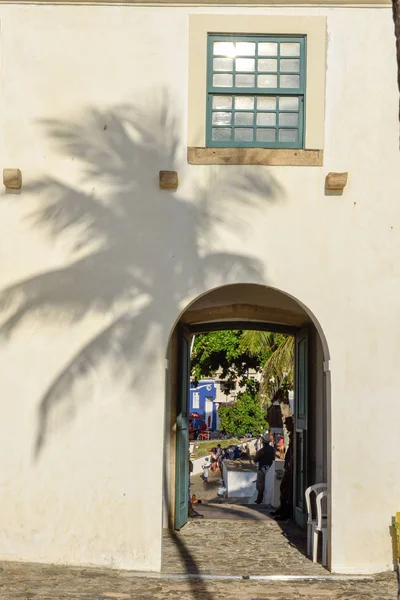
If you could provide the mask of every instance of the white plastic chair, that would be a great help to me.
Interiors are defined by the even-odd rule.
[[[305,492],[305,496],[307,511],[307,555],[309,556],[313,555],[313,548],[314,532],[317,521],[317,517],[313,515],[311,500],[311,494],[315,494],[316,496],[321,492],[327,489],[327,483],[319,483],[311,486],[307,488]]]
[[[323,514],[322,503],[323,499],[327,498],[328,494],[327,489],[319,493],[316,498],[317,512],[317,521],[314,529],[313,544],[313,563],[317,562],[318,550],[318,545],[319,533],[323,534],[322,535],[322,565],[325,566],[327,565],[327,517]]]

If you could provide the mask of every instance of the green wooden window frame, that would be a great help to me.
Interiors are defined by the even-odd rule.
[[[207,52],[207,103],[206,126],[206,147],[217,147],[304,148],[304,123],[306,83],[306,36],[266,35],[227,35],[209,34]],[[294,84],[298,87],[287,87]]]

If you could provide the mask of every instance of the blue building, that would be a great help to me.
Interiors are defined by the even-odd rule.
[[[198,382],[196,387],[192,381],[190,388],[190,402],[189,413],[198,413],[200,418],[193,419],[194,428],[197,429],[201,427],[203,421],[205,421],[208,429],[214,430],[218,428],[218,417],[217,410],[218,404],[216,403],[217,389],[216,382],[212,379],[203,379]]]

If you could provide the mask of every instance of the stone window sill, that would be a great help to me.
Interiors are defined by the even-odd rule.
[[[188,163],[194,165],[254,165],[277,166],[323,166],[323,150],[283,149],[243,148],[214,148],[188,147]]]

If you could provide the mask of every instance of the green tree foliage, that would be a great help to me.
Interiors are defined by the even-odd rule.
[[[267,401],[282,391],[287,395],[287,391],[294,388],[294,338],[284,334],[253,330],[226,330],[196,336],[191,359],[192,375],[197,382],[202,378],[214,376],[219,369],[221,369],[221,378],[226,381],[222,388],[227,395],[233,389],[236,381],[243,387],[250,369],[262,372],[261,392],[267,397]]]
[[[247,352],[252,356],[262,356],[267,360],[273,352],[279,342],[279,340],[275,338],[281,334],[275,334],[270,332],[254,330],[247,330],[242,332],[240,340],[240,346],[241,350]]]
[[[251,355],[259,356],[262,350],[266,359],[262,365],[262,377],[261,392],[272,398],[281,392],[287,395],[287,391],[294,388],[294,337],[289,335],[259,331],[244,331],[241,337],[240,344],[242,351],[247,352]]]
[[[293,336],[281,336],[285,338],[279,344],[264,365],[262,371],[262,391],[272,398],[281,392],[287,395],[287,391],[294,388],[294,357],[295,345]]]
[[[221,389],[228,395],[237,381],[243,390],[239,393],[235,402],[226,406],[220,406],[219,411],[221,429],[227,433],[241,436],[246,433],[257,434],[265,431],[268,427],[265,409],[270,404],[272,399],[278,399],[280,403],[288,405],[288,390],[293,389],[294,357],[294,337],[285,335],[261,331],[226,330],[196,336],[191,357],[191,372],[196,382],[205,377],[213,377],[219,370],[221,378],[226,380]],[[249,369],[262,372],[261,395],[259,382],[248,378]]]
[[[266,417],[265,411],[260,404],[259,395],[248,391],[239,393],[235,402],[227,406],[221,405],[219,409],[219,414],[221,429],[224,432],[240,436],[250,433],[254,435],[265,433],[269,426]],[[255,382],[249,380],[249,387]]]
[[[227,395],[234,388],[236,380],[242,386],[246,386],[248,371],[252,369],[259,372],[268,355],[263,349],[259,352],[250,352],[242,346],[241,341],[243,332],[239,330],[224,330],[196,336],[191,357],[191,372],[196,382],[202,378],[214,376],[219,369],[221,369],[221,378],[226,380],[222,388]]]

